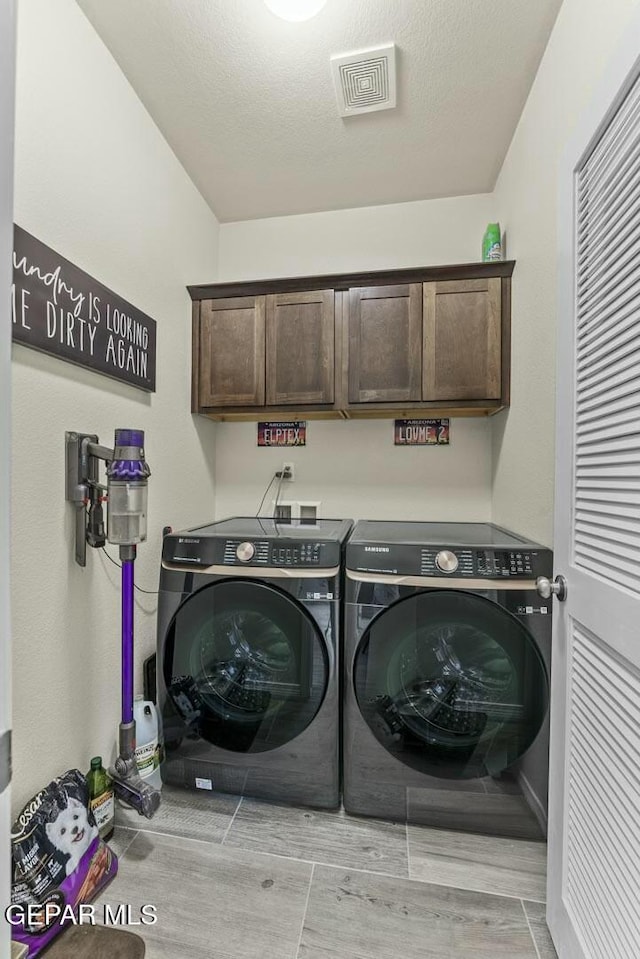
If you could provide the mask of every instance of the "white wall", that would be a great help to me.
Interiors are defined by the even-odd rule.
[[[321,516],[328,517],[470,521],[491,520],[491,463],[490,432],[485,419],[452,419],[450,447],[393,447],[393,421],[310,421],[307,426],[307,447],[294,449],[256,449],[256,423],[219,423],[216,441],[216,516],[254,515],[269,481],[284,461],[295,463],[295,482],[282,482],[280,501],[321,502]],[[276,489],[275,483],[263,509],[265,515],[270,514]]]
[[[185,284],[211,280],[215,275],[218,224],[74,0],[20,0],[18,30],[15,221],[158,321],[157,394],[151,395],[17,345],[13,349],[13,500],[12,589],[14,644],[14,806],[23,803],[34,791],[72,765],[87,771],[91,755],[111,757],[119,717],[120,673],[119,573],[101,554],[90,551],[86,570],[76,566],[72,554],[72,508],[64,502],[64,430],[73,429],[98,433],[103,444],[111,445],[114,427],[137,427],[146,430],[146,450],[152,473],[149,488],[149,541],[138,549],[137,580],[145,589],[157,589],[161,528],[166,524],[181,526],[205,520],[213,515],[213,424],[190,415],[190,303]],[[155,596],[141,596],[137,608],[137,663],[155,649]]]
[[[296,463],[296,482],[283,486],[282,497],[321,502],[322,515],[419,519],[489,520],[491,508],[491,428],[487,419],[453,419],[450,448],[394,448],[390,420],[308,422],[308,447],[294,451],[256,450],[256,424],[220,424],[216,439],[216,516],[255,512],[268,481],[284,459]],[[479,261],[481,241],[487,222],[495,217],[491,196],[481,195],[223,224],[220,229],[219,279],[229,280],[408,267]]]
[[[221,224],[220,228],[219,277],[221,281],[397,268],[477,261],[481,258],[481,243],[486,225],[495,212],[491,195],[479,195],[254,220]]]
[[[512,405],[508,413],[499,414],[494,421],[493,520],[549,544],[553,536],[555,347],[556,324],[564,320],[556,314],[557,272],[557,166],[580,113],[584,109],[639,0],[564,0],[554,29],[495,189],[495,210],[509,233],[509,255],[517,260],[513,281]]]
[[[11,0],[0,5],[0,294],[0,590],[0,738],[11,728],[11,658],[9,565],[10,551],[10,456],[11,350],[9,306],[10,300],[13,198],[14,100],[15,70],[15,3]],[[0,785],[0,913],[4,914],[10,898],[10,787]],[[0,958],[8,959],[10,948],[9,925],[2,920],[0,924]],[[7,762],[0,764],[0,780],[4,781],[9,771]]]

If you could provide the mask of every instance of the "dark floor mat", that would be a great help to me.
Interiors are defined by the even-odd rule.
[[[51,945],[43,954],[43,959],[143,959],[145,952],[145,942],[138,936],[126,931],[102,926],[80,925],[67,928]]]

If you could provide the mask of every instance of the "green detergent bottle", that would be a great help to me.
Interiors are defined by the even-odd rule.
[[[100,836],[103,840],[108,841],[114,835],[115,816],[114,794],[110,777],[102,765],[102,758],[98,756],[91,759],[91,768],[86,778],[89,786],[90,804]]]
[[[499,223],[491,223],[487,226],[482,243],[482,262],[502,260],[501,232]]]

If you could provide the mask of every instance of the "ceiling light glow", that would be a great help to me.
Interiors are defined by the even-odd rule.
[[[282,18],[294,22],[300,22],[313,18],[325,5],[327,0],[265,0],[265,4],[273,13]]]

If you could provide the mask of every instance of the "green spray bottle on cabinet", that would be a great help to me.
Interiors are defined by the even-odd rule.
[[[482,262],[501,260],[502,258],[501,232],[499,223],[488,223],[482,242]]]

